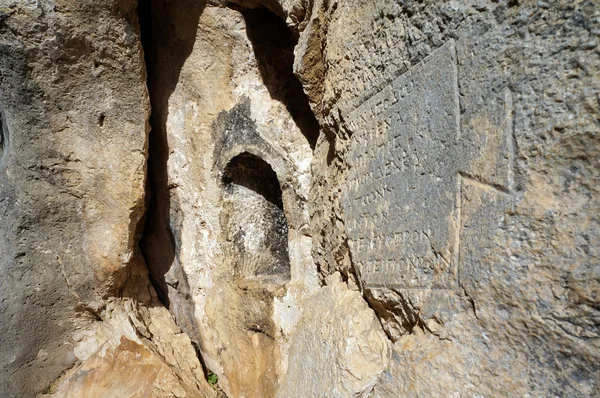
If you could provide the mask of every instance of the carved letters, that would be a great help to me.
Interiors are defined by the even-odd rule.
[[[347,190],[342,201],[346,217],[346,226],[353,258],[359,265],[364,283],[368,286],[392,286],[404,288],[426,288],[451,289],[456,285],[460,194],[458,173],[464,164],[459,144],[459,115],[456,58],[453,42],[449,42],[353,111],[348,118],[348,126],[353,133],[348,154],[350,167]]]

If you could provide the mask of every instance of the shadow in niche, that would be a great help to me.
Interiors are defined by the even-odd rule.
[[[5,125],[1,105],[0,108],[0,161],[2,158],[2,156],[4,152],[4,149],[6,145],[6,139],[7,135],[6,131],[7,129]]]
[[[224,170],[223,181],[225,190],[223,210],[221,214],[227,240],[233,244],[234,267],[237,275],[246,278],[266,278],[275,283],[284,283],[289,280],[290,270],[288,247],[288,224],[283,210],[282,191],[276,173],[269,164],[259,157],[246,152],[232,159]]]
[[[258,8],[254,9],[240,9],[245,21],[248,37],[252,45],[262,79],[272,98],[283,103],[302,133],[306,138],[311,148],[314,149],[319,133],[319,124],[310,107],[308,99],[299,80],[293,73],[294,55],[293,51],[297,41],[283,19],[265,8]]]
[[[260,158],[245,151],[231,160],[225,169],[223,180],[224,185],[233,184],[242,186],[255,192],[283,211],[282,192],[276,174],[270,165]]]
[[[193,49],[200,17],[206,5],[206,0],[181,0],[169,2],[158,0],[141,0],[138,5],[138,9],[147,73],[147,82],[151,106],[147,190],[149,200],[143,234],[139,244],[147,265],[150,278],[160,300],[175,316],[178,324],[193,340],[198,340],[198,331],[194,318],[194,305],[189,296],[189,287],[186,276],[182,270],[179,262],[174,234],[179,233],[180,229],[177,217],[178,199],[169,186],[167,164],[169,156],[166,127],[168,115],[168,101],[177,85],[182,68]]]

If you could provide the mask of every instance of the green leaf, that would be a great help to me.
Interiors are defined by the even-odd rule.
[[[207,379],[208,383],[213,386],[217,384],[218,382],[218,376],[214,373],[210,371],[208,372]]]

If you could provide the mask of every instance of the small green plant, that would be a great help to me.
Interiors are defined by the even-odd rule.
[[[210,385],[215,386],[218,382],[218,375],[217,375],[211,371],[209,371],[207,376],[207,380]]]

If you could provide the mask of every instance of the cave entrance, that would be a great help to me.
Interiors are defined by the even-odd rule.
[[[224,207],[222,223],[224,227],[226,240],[231,244],[233,266],[236,276],[244,278],[263,279],[274,282],[287,282],[290,278],[290,263],[288,251],[288,225],[283,206],[282,191],[276,173],[270,165],[258,156],[245,152],[234,157],[227,165],[223,173],[222,182],[224,186]]]

